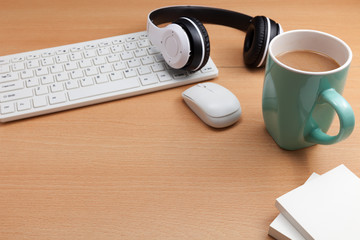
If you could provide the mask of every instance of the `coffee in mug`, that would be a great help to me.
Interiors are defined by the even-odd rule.
[[[321,72],[333,70],[341,66],[332,58],[325,54],[318,52],[307,50],[297,50],[295,51],[291,51],[282,53],[276,57],[279,61],[288,66],[299,70],[313,72]]]

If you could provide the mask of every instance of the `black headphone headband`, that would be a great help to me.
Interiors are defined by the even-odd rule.
[[[246,31],[251,23],[252,17],[244,14],[233,11],[222,9],[209,7],[197,6],[172,6],[158,9],[150,13],[149,18],[155,25],[172,22],[181,17],[186,16],[195,18],[204,23],[207,23],[220,25],[227,26],[241,30]]]

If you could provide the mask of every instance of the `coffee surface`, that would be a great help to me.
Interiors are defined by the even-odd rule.
[[[281,62],[286,65],[293,68],[304,71],[314,72],[318,72],[329,71],[341,66],[332,58],[324,54],[318,52],[306,50],[299,50],[297,51],[291,51],[279,54],[276,58]]]

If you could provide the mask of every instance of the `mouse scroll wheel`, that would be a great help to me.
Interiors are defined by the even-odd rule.
[[[214,92],[211,88],[210,86],[210,88],[205,84],[200,83],[200,84],[197,85],[197,86],[207,90],[212,93],[214,93]]]

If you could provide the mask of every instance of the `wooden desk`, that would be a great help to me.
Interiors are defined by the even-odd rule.
[[[267,234],[269,224],[279,214],[274,204],[277,197],[304,183],[312,172],[323,173],[343,163],[360,177],[360,134],[358,125],[348,140],[331,146],[317,146],[297,151],[284,151],[279,148],[265,130],[261,110],[261,99],[264,69],[250,70],[244,67],[242,56],[244,33],[225,27],[206,25],[211,38],[211,56],[221,72],[214,81],[230,89],[240,100],[243,110],[243,115],[239,123],[229,129],[215,130],[203,124],[186,106],[181,98],[181,94],[188,86],[64,112],[0,125],[0,239],[167,239],[271,239]],[[281,23],[285,30],[304,28],[321,30],[340,37],[350,45],[354,55],[344,95],[355,111],[357,125],[360,118],[360,16],[358,12],[360,4],[359,0],[332,1],[280,1],[276,2],[247,0],[241,1],[167,1],[81,1],[59,0],[55,1],[35,0],[30,1],[2,0],[0,10],[0,55],[33,50],[96,39],[144,30],[146,26],[146,16],[151,10],[165,5],[180,4],[208,5],[240,11],[250,15],[265,15]],[[336,132],[338,126],[336,122],[331,131]]]

